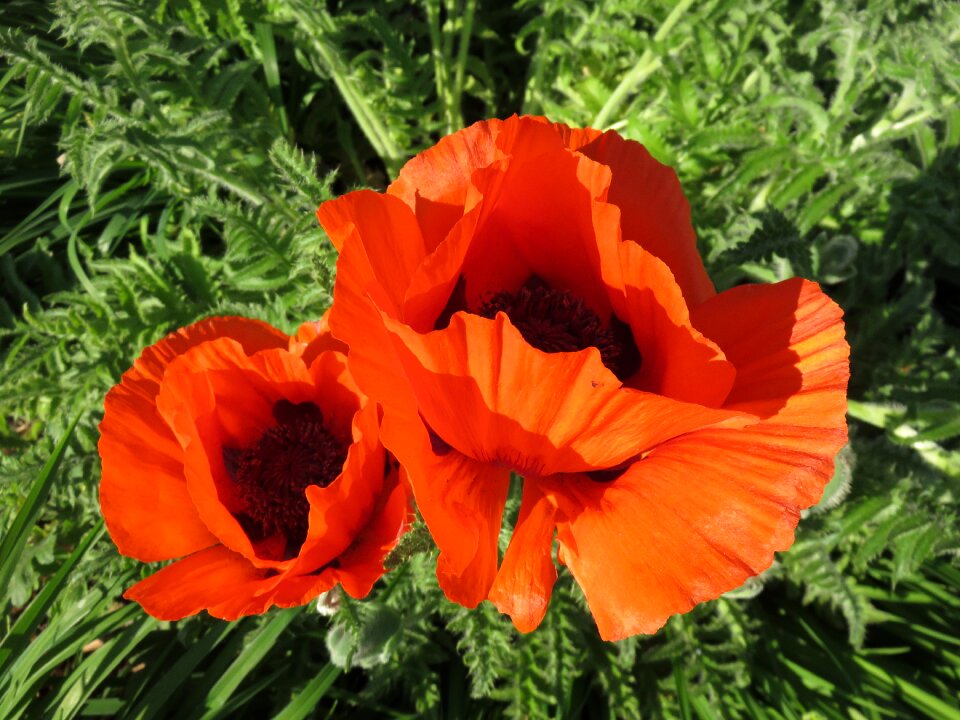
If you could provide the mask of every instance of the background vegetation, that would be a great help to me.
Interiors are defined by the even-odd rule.
[[[0,718],[106,716],[127,718],[408,717],[957,718],[960,683],[960,529],[956,515],[960,476],[960,156],[960,5],[916,0],[706,0],[699,2],[520,0],[514,3],[272,0],[8,0],[0,10],[0,460]],[[104,394],[144,346],[177,327],[212,313],[241,313],[290,329],[329,305],[334,257],[312,214],[319,202],[358,186],[384,187],[406,158],[466,123],[516,112],[540,113],[573,124],[616,128],[676,168],[694,209],[694,220],[711,273],[721,287],[800,274],[815,278],[845,308],[853,354],[850,414],[851,438],[823,501],[802,521],[796,545],[759,579],[670,623],[656,636],[603,644],[570,577],[561,578],[542,629],[522,637],[487,603],[471,613],[444,601],[433,577],[434,554],[415,534],[405,561],[362,604],[331,596],[325,603],[228,624],[201,617],[174,624],[154,621],[118,595],[148,570],[118,556],[98,519],[96,435]]]

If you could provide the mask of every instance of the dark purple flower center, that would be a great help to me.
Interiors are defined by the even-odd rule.
[[[320,409],[312,402],[296,403],[283,399],[273,406],[273,415],[277,424],[266,430],[257,441],[245,448],[223,447],[223,459],[228,474],[235,484],[242,509],[233,514],[264,559],[285,560],[296,556],[306,538],[308,526],[309,506],[305,493],[307,487],[311,485],[326,487],[340,474],[347,455],[346,446],[325,427]]]
[[[463,277],[459,280],[435,326],[439,329],[447,326],[453,313],[459,310],[467,310],[483,317],[493,319],[498,312],[504,312],[526,341],[532,346],[547,353],[579,351],[593,346],[599,350],[603,364],[623,382],[641,367],[642,358],[628,325],[614,315],[607,324],[579,298],[567,291],[554,289],[534,274],[515,292],[501,291],[484,300],[477,309],[467,309]]]

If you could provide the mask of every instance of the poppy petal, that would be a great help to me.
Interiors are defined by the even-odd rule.
[[[464,213],[464,207],[473,172],[492,163],[497,154],[496,137],[502,124],[500,120],[479,121],[461,131],[445,137],[431,148],[418,154],[404,165],[397,178],[387,189],[387,193],[399,198],[415,211],[427,248],[431,251],[443,241],[450,229]]]
[[[330,322],[333,333],[348,345],[350,370],[357,383],[366,395],[374,398],[385,407],[392,406],[401,408],[414,406],[415,400],[392,350],[392,346],[375,303],[367,294],[363,270],[357,271],[355,267],[362,264],[362,257],[348,246],[341,254],[337,263],[337,280],[334,292],[334,302],[331,308]]]
[[[583,589],[605,640],[656,631],[671,614],[688,611],[696,603],[719,596],[770,566],[774,552],[790,547],[800,511],[816,502],[833,473],[834,456],[846,441],[845,402],[849,349],[843,338],[842,311],[812,283],[793,279],[776,285],[739,288],[712,299],[703,313],[694,312],[696,322],[715,337],[729,358],[738,363],[738,376],[730,398],[736,406],[767,417],[762,422],[736,430],[709,428],[676,438],[657,447],[614,482],[602,485],[583,480],[552,481],[550,493],[558,507],[558,536],[564,559]],[[624,542],[624,530],[629,527],[629,541]]]
[[[358,534],[350,548],[340,556],[336,576],[344,590],[355,599],[365,597],[385,571],[382,563],[388,552],[395,547],[399,538],[409,526],[413,518],[408,482],[400,479],[400,473],[394,472],[388,478],[376,508],[366,527]]]
[[[468,198],[473,195],[474,171],[487,167],[500,158],[509,156],[514,159],[528,158],[564,147],[573,149],[598,136],[600,132],[592,130],[572,130],[564,125],[554,125],[544,118],[515,115],[502,121],[495,119],[478,122],[458,132],[443,138],[434,146],[418,154],[405,165],[386,192],[403,200],[415,212],[429,253],[439,246],[455,223],[470,209]]]
[[[265,348],[285,346],[287,337],[264,322],[236,317],[215,317],[198,322],[170,334],[145,350],[107,396],[98,447],[103,466],[100,494],[101,507],[109,533],[122,554],[144,561],[164,560],[183,556],[209,546],[216,540],[199,518],[189,498],[183,473],[182,451],[173,434],[155,408],[159,384],[170,362],[199,343],[225,336],[235,337],[250,352]]]
[[[672,437],[717,423],[743,424],[747,420],[737,412],[684,403],[645,392],[625,389],[602,363],[596,347],[573,353],[545,353],[528,345],[503,312],[491,320],[460,312],[454,314],[448,328],[422,335],[397,322],[382,316],[394,349],[416,397],[417,408],[440,438],[475,460],[511,467],[522,475],[545,475],[560,472],[582,472],[616,466]]]
[[[610,168],[613,179],[606,201],[621,207],[623,239],[636,242],[669,266],[691,307],[711,297],[715,292],[696,247],[696,237],[690,220],[690,209],[674,170],[656,161],[641,144],[621,137],[611,130],[579,148],[580,153]]]
[[[403,318],[408,325],[419,332],[428,332],[434,328],[445,308],[449,305],[458,285],[463,292],[462,302],[466,304],[465,283],[462,279],[462,269],[484,207],[478,206],[468,212],[452,227],[445,240],[432,254],[427,257],[414,276],[406,292],[403,310]],[[501,276],[500,283],[507,280],[506,276]]]
[[[358,440],[358,431],[355,417],[366,403],[349,370],[346,355],[338,351],[325,351],[318,354],[309,367],[309,375],[315,387],[320,388],[322,395],[322,403],[318,403],[322,410],[325,426],[346,445]],[[375,426],[371,434],[376,438],[377,432]],[[369,425],[365,424],[361,426],[369,432]]]
[[[509,484],[509,471],[505,468],[477,462],[452,449],[447,452],[435,452],[426,429],[417,416],[404,416],[386,409],[382,423],[381,436],[385,446],[395,455],[408,474],[417,505],[440,551],[437,568],[437,578],[448,599],[472,608],[486,598],[497,573],[498,553],[497,545]]]
[[[365,597],[385,571],[383,564],[385,556],[396,544],[399,537],[408,526],[412,516],[408,489],[399,480],[395,471],[389,478],[366,525],[356,536],[347,550],[319,568],[305,574],[295,575],[291,569],[273,593],[272,603],[284,607],[303,605],[339,583],[348,594],[356,599]]]
[[[102,459],[102,477],[100,487],[100,505],[110,535],[121,554],[148,562],[179,557],[209,546],[217,541],[200,519],[190,499],[184,477],[182,451],[173,434],[156,410],[154,399],[146,397],[121,382],[106,395],[104,420],[100,426],[99,452]]]
[[[597,236],[593,213],[594,202],[604,198],[611,181],[609,170],[604,166],[559,147],[553,151],[520,160],[514,158],[507,166],[495,165],[475,173],[474,181],[482,198],[482,210],[463,265],[468,306],[476,307],[492,292],[503,289],[514,290],[532,275],[538,276],[553,287],[571,292],[602,316],[609,315],[609,300],[600,278],[600,259],[604,244],[613,252],[620,240],[615,227],[609,235]]]
[[[809,406],[810,412],[832,417],[844,416],[846,405],[845,389],[849,374],[849,347],[845,340],[841,309],[821,291],[816,283],[796,278],[771,285],[748,285],[728,290],[693,310],[691,316],[694,325],[721,347],[727,357],[737,368],[737,380],[726,402],[727,407],[742,408],[759,415],[768,416],[787,407]]]
[[[159,383],[168,365],[175,359],[191,348],[204,342],[227,336],[240,344],[246,354],[252,354],[261,350],[271,348],[286,347],[289,340],[288,336],[265,322],[247,318],[232,316],[224,316],[205,319],[173,332],[160,341],[145,349],[141,355],[134,363],[135,375]]]
[[[184,448],[184,472],[192,501],[204,523],[223,544],[260,566],[279,567],[278,563],[258,558],[249,539],[231,511],[239,510],[223,460],[223,447],[245,447],[259,438],[266,429],[274,424],[272,412],[274,404],[283,398],[292,402],[322,401],[302,360],[284,349],[270,349],[248,356],[238,343],[229,338],[221,338],[192,348],[172,362],[166,373],[157,401],[158,409]]]
[[[124,598],[137,602],[151,615],[161,620],[178,620],[206,609],[210,614],[225,620],[235,620],[244,615],[262,613],[271,605],[268,592],[278,584],[279,578],[267,578],[265,571],[256,569],[242,556],[220,545],[216,545],[188,556],[167,566],[133,586],[124,593]]]
[[[520,512],[511,540],[488,598],[501,612],[510,615],[517,629],[523,632],[531,632],[540,624],[547,610],[553,586],[557,578],[557,572],[552,557],[553,536],[556,524],[554,507],[540,491],[536,479],[526,479],[524,486]]]
[[[620,318],[628,322],[643,359],[639,373],[628,382],[630,386],[664,395],[679,400],[715,407],[722,405],[733,385],[736,374],[735,365],[727,360],[717,344],[705,337],[691,325],[686,303],[670,270],[664,262],[634,243],[622,243],[619,248],[622,287],[626,314]]]
[[[424,241],[413,212],[399,199],[391,195],[383,195],[367,190],[360,190],[324,203],[317,211],[319,221],[341,254],[337,264],[337,278],[346,273],[345,280],[361,290],[375,293],[378,304],[398,317],[406,290],[416,270],[426,255]]]
[[[326,487],[310,486],[306,491],[310,507],[308,533],[294,568],[294,572],[308,572],[331,562],[345,551],[367,524],[378,498],[382,494],[384,483],[385,454],[378,438],[378,412],[375,404],[369,404],[354,417],[354,441],[349,448],[342,473]]]
[[[331,350],[343,353],[347,352],[347,345],[333,336],[329,323],[330,310],[328,309],[318,321],[310,321],[302,323],[289,341],[289,347],[290,351],[301,356],[305,365],[310,366],[314,360],[320,353]]]

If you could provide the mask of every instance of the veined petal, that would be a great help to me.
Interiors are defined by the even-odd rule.
[[[393,471],[387,478],[378,503],[367,525],[357,536],[349,549],[338,559],[337,578],[344,590],[355,599],[365,597],[385,571],[383,562],[388,552],[394,548],[401,535],[406,531],[413,519],[411,500],[408,482],[400,478],[401,472]]]
[[[497,155],[496,138],[502,123],[499,119],[478,122],[458,132],[441,139],[435,146],[417,155],[405,164],[397,178],[387,189],[387,193],[399,198],[415,212],[428,250],[432,251],[443,241],[452,226],[462,217],[472,174],[477,169],[489,165]]]
[[[558,507],[558,536],[565,561],[583,588],[604,639],[618,639],[640,632],[653,633],[671,616],[734,588],[771,565],[774,553],[790,547],[801,510],[815,504],[832,476],[835,455],[846,441],[845,402],[849,348],[844,340],[840,310],[812,282],[793,280],[775,285],[741,288],[718,295],[694,314],[696,323],[710,332],[739,369],[730,403],[766,418],[756,424],[740,429],[708,428],[660,444],[616,481],[603,485],[570,478],[553,480],[549,492]]]
[[[306,490],[310,508],[308,534],[294,568],[294,572],[310,572],[332,561],[344,552],[368,523],[372,512],[384,488],[385,455],[378,438],[378,414],[375,404],[369,404],[355,416],[353,432],[354,441],[350,446],[342,473],[326,487],[310,486]]]
[[[323,402],[302,359],[283,349],[266,350],[249,357],[238,343],[229,338],[223,338],[194,347],[176,359],[167,370],[157,401],[158,409],[179,440],[184,454],[184,470],[190,497],[204,523],[224,545],[248,558],[255,566],[286,567],[283,563],[260,559],[233,513],[241,509],[233,482],[229,479],[223,458],[223,447],[245,447],[256,441],[274,422],[273,407],[281,398],[295,403],[315,402],[322,408]]]
[[[341,254],[337,264],[338,281],[343,273],[346,280],[363,291],[373,293],[380,307],[388,310],[395,316],[399,315],[405,293],[417,268],[426,256],[426,247],[414,214],[402,201],[391,195],[384,195],[363,189],[325,203],[316,211],[319,221]]]
[[[842,310],[812,282],[795,278],[772,285],[748,285],[728,290],[693,310],[691,317],[694,325],[719,345],[738,370],[737,380],[726,402],[727,407],[742,408],[756,414],[768,416],[788,405],[797,409],[808,404],[812,415],[810,425],[815,426],[818,414],[829,413],[830,417],[843,416],[846,408],[845,390],[849,375],[849,347],[844,338]]]
[[[615,252],[619,239],[617,234],[598,236],[593,219],[593,202],[604,198],[611,179],[606,167],[562,148],[522,161],[515,159],[476,172],[473,181],[481,198],[481,212],[462,268],[468,305],[475,308],[489,295],[498,290],[514,290],[532,275],[538,276],[553,287],[571,292],[602,316],[609,316],[610,308],[600,271],[600,259],[602,251]]]
[[[162,620],[174,621],[207,609],[213,616],[226,620],[235,620],[244,615],[263,613],[270,605],[269,591],[275,588],[280,581],[280,576],[268,578],[266,571],[255,568],[242,556],[220,545],[216,545],[188,556],[167,566],[133,586],[124,593],[125,598],[137,602],[151,615]]]

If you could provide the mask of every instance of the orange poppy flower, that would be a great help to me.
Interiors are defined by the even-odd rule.
[[[655,161],[643,147],[612,132],[576,130],[528,116],[478,123],[443,140],[408,163],[384,195],[361,190],[321,205],[317,217],[340,252],[330,328],[350,349],[350,368],[364,392],[383,406],[382,440],[408,471],[418,506],[441,551],[436,574],[448,598],[471,607],[488,598],[524,632],[537,627],[545,612],[556,576],[553,549],[579,582],[604,639],[657,631],[670,616],[736,587],[771,564],[774,552],[790,547],[800,511],[816,502],[832,474],[834,455],[844,443],[848,353],[840,309],[813,283],[800,279],[715,292],[696,249],[689,208],[673,170]],[[507,552],[498,559],[498,538],[511,471],[524,477],[521,508]]]
[[[99,449],[102,460],[101,508],[111,536],[122,554],[147,562],[179,558],[124,593],[155,617],[171,621],[204,610],[228,621],[277,606],[302,605],[339,582],[352,597],[364,597],[384,571],[382,560],[409,522],[410,500],[406,486],[389,464],[378,436],[378,410],[359,392],[347,368],[343,345],[329,336],[325,321],[304,324],[292,339],[265,323],[234,316],[204,320],[171,334],[146,350],[106,397]]]

